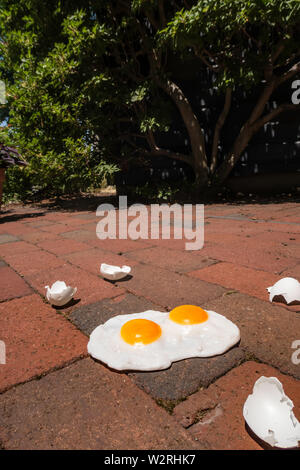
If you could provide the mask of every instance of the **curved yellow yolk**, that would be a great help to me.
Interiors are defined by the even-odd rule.
[[[161,335],[161,327],[156,323],[150,320],[146,319],[134,319],[125,323],[122,327],[120,332],[123,340],[131,345],[141,343],[145,345],[149,344],[157,340]]]
[[[197,306],[189,305],[183,305],[175,308],[169,313],[169,319],[177,323],[184,325],[189,325],[202,323],[208,320],[208,315],[206,311],[201,308]]]

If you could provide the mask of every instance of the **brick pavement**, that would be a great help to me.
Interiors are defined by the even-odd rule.
[[[292,342],[300,339],[300,304],[288,306],[282,302],[270,303],[266,288],[284,276],[300,277],[299,258],[300,222],[299,205],[294,202],[279,204],[213,204],[205,207],[205,243],[203,249],[196,252],[185,251],[183,240],[99,240],[96,236],[97,217],[94,210],[81,210],[77,208],[62,210],[30,205],[6,207],[0,217],[0,339],[6,345],[6,364],[0,363],[0,448],[13,449],[261,449],[265,446],[249,434],[242,415],[242,407],[257,378],[262,375],[275,376],[283,383],[285,391],[294,403],[294,414],[300,419],[299,385],[300,365],[292,362]],[[116,372],[88,356],[86,348],[89,334],[99,324],[116,315],[140,312],[149,309],[166,311],[183,303],[195,304],[222,314],[237,324],[241,331],[241,341],[227,353],[211,358],[196,358],[179,361],[166,370],[150,372]],[[45,285],[62,280],[79,289],[72,302],[61,308],[54,308],[45,299]],[[104,281],[100,276],[99,268],[102,262],[132,266],[131,277],[117,282]]]

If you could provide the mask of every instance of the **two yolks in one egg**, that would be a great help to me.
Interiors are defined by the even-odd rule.
[[[145,319],[134,319],[125,323],[122,327],[120,333],[123,340],[130,345],[140,344],[147,345],[157,340],[161,336],[162,332],[160,325],[151,320]],[[169,314],[169,319],[172,321],[181,325],[191,325],[203,323],[208,320],[208,313],[200,307],[191,305],[183,305],[173,309]]]

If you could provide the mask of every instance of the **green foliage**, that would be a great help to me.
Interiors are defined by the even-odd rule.
[[[285,47],[276,60],[276,72],[281,70],[287,59],[298,53],[300,2],[295,0],[235,0],[204,0],[183,2],[155,0],[135,0],[131,1],[103,0],[96,2],[84,0],[0,0],[0,79],[5,81],[7,93],[7,104],[1,108],[1,119],[9,117],[9,127],[1,131],[1,141],[18,147],[30,165],[24,169],[12,168],[7,173],[6,194],[27,196],[36,191],[46,194],[70,192],[94,187],[110,179],[119,168],[127,168],[131,161],[156,148],[151,139],[157,133],[168,132],[177,111],[173,102],[163,89],[159,87],[157,77],[176,79],[170,69],[170,56],[175,55],[205,58],[207,66],[219,73],[214,85],[223,90],[234,86],[251,87],[263,80],[265,66],[277,45],[283,42]]]
[[[276,46],[280,41],[284,41],[284,52],[280,55],[277,68],[283,65],[293,52],[299,51],[299,32],[300,4],[299,0],[246,0],[199,0],[189,9],[183,9],[177,11],[165,27],[157,32],[157,43],[162,47],[172,47],[183,54],[191,47],[198,56],[205,57],[211,67],[220,72],[216,85],[223,88],[238,86],[252,86],[262,81],[265,66],[268,62]]]
[[[141,102],[144,100],[148,93],[148,88],[144,84],[137,87],[137,88],[130,93],[130,97],[128,103],[128,104],[131,103]]]
[[[114,163],[108,163],[101,159],[95,159],[90,148],[81,142],[67,138],[65,142],[66,151],[59,154],[53,151],[49,151],[44,154],[37,154],[33,152],[31,157],[29,166],[21,169],[17,167],[13,167],[6,170],[5,195],[4,200],[17,199],[26,200],[38,195],[50,196],[75,193],[89,189],[93,189],[101,187],[105,184],[111,184],[113,180],[113,176],[119,169]]]
[[[179,185],[162,182],[158,183],[159,182],[148,182],[143,186],[133,187],[129,186],[127,189],[128,196],[132,198],[144,201],[148,203],[155,202],[155,201],[172,203],[176,201],[176,195],[180,190]]]
[[[168,203],[172,204],[176,202],[182,203],[183,202],[190,202],[195,201],[195,197],[197,193],[198,188],[196,183],[184,178],[183,180],[171,181],[148,181],[144,186],[127,186],[126,188],[128,197],[133,200],[143,201],[145,203],[153,203],[157,202],[162,203]]]
[[[89,7],[84,10],[68,2],[51,2],[47,2],[49,9],[43,7],[39,17],[37,2],[14,2],[2,2],[0,11],[1,33],[0,54],[3,58],[3,67],[0,71],[0,77],[6,80],[10,127],[2,129],[1,136],[6,143],[17,145],[29,163],[29,167],[21,172],[17,169],[7,171],[5,190],[6,198],[17,197],[25,199],[31,193],[50,194],[69,193],[99,186],[111,178],[118,169],[116,162],[108,160],[109,150],[106,146],[99,146],[100,136],[111,131],[112,126],[107,120],[109,97],[116,94],[108,69],[95,72],[95,61],[100,61],[110,39],[110,29],[99,22],[92,21]],[[3,75],[8,69],[10,73],[9,77]],[[92,124],[97,117],[97,126]]]

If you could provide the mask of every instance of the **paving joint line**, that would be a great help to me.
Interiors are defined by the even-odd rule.
[[[25,275],[20,274],[14,267],[7,262],[7,266],[11,268],[26,284],[33,292],[31,292],[27,294],[15,297],[10,298],[0,302],[1,304],[7,301],[11,301],[15,299],[19,299],[23,297],[26,297],[33,294],[34,293],[40,296],[44,303],[48,303],[44,297],[30,284],[24,276]]]
[[[263,362],[256,358],[251,353],[251,357],[247,357],[247,352],[244,347],[237,347],[241,349],[244,355],[243,358],[238,359],[237,362],[223,372],[220,372],[220,374],[213,378],[208,382],[206,386],[201,385],[194,391],[188,395],[184,396],[177,400],[170,400],[156,399],[162,403],[158,403],[158,405],[166,409],[166,406],[170,408],[167,410],[171,416],[173,416],[174,410],[177,405],[185,401],[190,397],[196,393],[206,390],[215,383],[221,378],[227,375],[232,370],[237,368],[241,365],[247,362],[254,361],[258,363],[262,363]],[[233,346],[230,350],[236,348],[237,346]]]
[[[256,219],[244,217],[243,218],[239,217],[223,216],[215,216],[209,215],[205,217],[207,218],[211,218],[216,219],[244,221],[259,223],[274,223],[288,225],[300,225],[300,222],[290,222],[280,221],[268,219]]]
[[[30,382],[37,380],[37,381],[50,374],[56,371],[61,370],[75,363],[88,357],[89,357],[89,353],[85,353],[71,359],[68,361],[66,361],[60,365],[58,365],[54,366],[39,374],[36,374],[26,380],[19,382],[17,382],[4,388],[0,390],[0,395],[4,394],[8,391],[16,387],[18,387]]]
[[[19,295],[14,297],[10,297],[6,299],[2,300],[0,300],[0,304],[2,304],[6,302],[9,302],[15,299],[20,299],[24,297],[27,297],[33,294],[31,293],[33,292],[29,292],[29,293],[21,295]],[[29,287],[31,287],[30,285]]]

